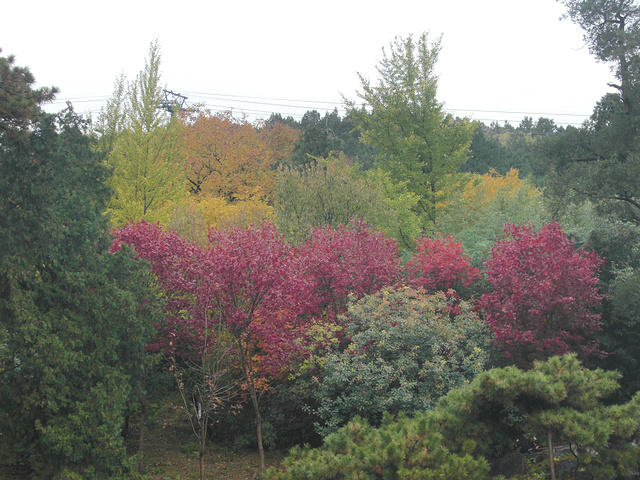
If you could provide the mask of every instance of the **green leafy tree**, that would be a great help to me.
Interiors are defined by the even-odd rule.
[[[603,277],[603,291],[609,295],[603,305],[601,342],[605,349],[613,353],[600,364],[616,368],[624,372],[622,397],[627,398],[637,389],[638,381],[636,330],[637,326],[636,306],[637,300],[633,286],[638,268],[638,251],[637,228],[640,223],[640,191],[636,179],[640,166],[640,138],[638,134],[640,122],[640,5],[636,0],[615,1],[593,0],[562,0],[567,9],[567,17],[584,29],[585,42],[596,59],[611,66],[616,79],[608,85],[614,90],[602,97],[594,109],[591,118],[580,128],[568,128],[564,134],[555,137],[544,147],[553,169],[548,178],[546,193],[549,195],[554,213],[571,225],[572,234],[598,250],[607,261]]]
[[[28,94],[32,80],[25,72],[22,88],[14,91],[18,98],[10,103],[25,104],[36,98],[25,118],[15,120],[0,149],[0,271],[0,438],[0,464],[26,464],[33,478],[107,478],[125,472],[126,455],[121,432],[126,405],[138,395],[141,379],[140,366],[145,359],[144,345],[149,341],[156,299],[148,288],[149,270],[143,263],[135,263],[128,250],[116,255],[108,254],[107,221],[103,211],[110,192],[105,183],[108,173],[89,136],[85,122],[70,109],[53,116],[40,111],[38,96]],[[3,58],[0,65],[11,64]]]
[[[584,244],[595,250],[606,261],[600,275],[601,291],[606,295],[602,307],[602,330],[599,335],[602,348],[610,354],[596,363],[600,367],[621,372],[623,376],[620,381],[621,387],[616,393],[617,400],[629,400],[633,394],[640,389],[640,366],[638,362],[640,358],[640,332],[638,328],[640,299],[640,292],[637,287],[640,276],[640,226],[634,223],[622,221],[609,216],[604,217],[598,214],[593,204],[586,203],[577,208],[573,208],[570,214],[562,218],[567,234],[574,238],[576,244]]]
[[[362,90],[358,95],[363,102],[361,106],[357,106],[355,101],[346,101],[349,116],[362,134],[362,141],[382,151],[379,157],[380,166],[389,171],[396,181],[406,182],[410,191],[418,195],[419,200],[414,209],[423,218],[423,228],[432,229],[436,219],[436,206],[442,199],[442,194],[452,174],[456,173],[467,158],[470,143],[475,125],[471,122],[454,118],[444,112],[442,103],[437,100],[437,77],[435,73],[435,66],[441,47],[440,40],[430,42],[425,32],[416,42],[411,36],[404,39],[398,38],[391,44],[389,52],[383,50],[383,58],[378,67],[379,79],[377,85],[360,75]]]
[[[545,178],[549,165],[544,160],[545,156],[541,146],[552,137],[564,131],[556,126],[553,120],[541,117],[536,122],[530,117],[525,117],[517,129],[509,125],[503,126],[493,123],[489,126],[481,123],[474,133],[470,148],[470,159],[461,166],[461,171],[479,174],[486,174],[494,170],[504,175],[514,168],[520,172],[521,176],[528,179],[539,186],[544,185]]]
[[[126,127],[127,117],[126,106],[128,89],[126,75],[123,73],[116,78],[112,95],[107,101],[106,105],[102,109],[93,127],[94,132],[99,140],[98,144],[101,151],[107,154],[113,151],[116,140]]]
[[[336,150],[339,143],[334,136],[330,136],[328,124],[324,123],[318,111],[314,110],[305,113],[301,121],[302,134],[299,138],[291,155],[287,160],[288,165],[296,167],[300,167],[314,162],[314,158],[320,157],[324,158],[328,156],[332,150]]]
[[[402,411],[409,413],[433,408],[440,397],[456,386],[465,383],[484,370],[489,358],[490,330],[473,312],[470,304],[449,299],[442,292],[427,296],[423,291],[403,287],[399,289],[386,288],[373,295],[366,295],[357,302],[352,302],[341,323],[346,325],[346,336],[351,342],[344,351],[328,355],[321,375],[322,380],[317,389],[317,413],[322,421],[318,426],[319,432],[324,435],[331,433],[358,414],[374,425],[379,425],[385,411],[394,414]]]
[[[640,293],[637,288],[640,277],[640,268],[627,266],[614,270],[615,277],[607,284],[608,299],[603,316],[603,331],[601,335],[601,341],[603,348],[612,353],[602,363],[611,369],[616,369],[625,375],[621,381],[622,389],[621,394],[623,398],[627,398],[640,389],[639,361],[640,357],[640,331],[639,327],[640,311]]]
[[[511,156],[508,148],[499,139],[492,128],[488,127],[484,124],[480,124],[474,133],[470,147],[470,152],[469,159],[461,167],[461,171],[479,174],[484,174],[488,173],[493,169],[498,172],[504,174],[513,166],[514,160]]]
[[[501,176],[494,170],[481,176],[471,175],[464,179],[462,190],[459,195],[451,198],[442,205],[437,225],[437,230],[443,234],[454,236],[463,243],[465,251],[472,259],[472,263],[478,267],[489,257],[494,241],[502,235],[505,223],[523,224],[528,223],[540,225],[548,221],[548,214],[546,210],[542,191],[534,187],[529,181],[521,179],[517,170],[513,169]]]
[[[354,218],[364,219],[377,230],[381,230],[398,240],[398,243],[408,248],[413,248],[413,240],[419,233],[419,220],[411,210],[418,200],[403,184],[394,183],[384,172],[369,171],[362,175],[358,172],[358,168],[348,165],[346,157],[342,156],[319,159],[300,170],[286,167],[280,170],[275,195],[276,222],[279,230],[292,242],[299,242],[309,237],[312,227],[336,226],[347,224]]]
[[[365,170],[371,169],[375,164],[376,149],[360,141],[361,136],[359,131],[355,129],[350,116],[340,117],[336,108],[331,113],[327,112],[322,119],[316,110],[306,112],[299,123],[290,117],[285,121],[291,126],[304,131],[296,143],[294,150],[284,164],[298,168],[314,162],[315,157],[326,157],[337,152],[342,152],[349,158],[353,160]],[[281,116],[273,114],[268,123],[272,124],[278,121],[284,121]]]
[[[640,191],[634,179],[640,167],[640,153],[631,144],[637,142],[635,120],[620,116],[606,121],[612,125],[601,128],[592,123],[580,129],[569,128],[564,135],[555,138],[545,145],[547,155],[553,164],[553,170],[548,173],[546,191],[550,198],[552,211],[557,215],[565,214],[568,206],[588,201],[594,204],[600,214],[640,224],[640,205],[637,201]],[[616,109],[619,114],[622,108],[621,98],[617,95],[614,100],[617,105]]]
[[[167,221],[172,211],[187,196],[187,179],[183,169],[184,159],[181,153],[180,142],[182,126],[179,120],[160,108],[163,96],[160,73],[160,47],[156,41],[150,47],[145,66],[136,79],[125,87],[122,76],[117,80],[113,96],[100,117],[96,131],[102,135],[101,144],[107,154],[107,163],[114,173],[109,182],[114,191],[108,210],[111,215],[113,224],[117,226],[143,219],[150,221]]]
[[[617,405],[604,404],[606,400],[616,389],[619,376],[617,372],[585,369],[572,353],[536,363],[532,369],[525,371],[512,367],[489,370],[481,373],[469,383],[452,390],[440,400],[436,408],[411,418],[401,415],[396,421],[390,416],[385,416],[379,429],[373,428],[358,418],[325,439],[322,448],[295,448],[285,460],[282,471],[269,470],[269,478],[281,480],[316,478],[320,479],[365,478],[432,478],[436,479],[489,478],[489,463],[512,449],[513,442],[524,434],[535,436],[543,447],[548,447],[550,479],[556,479],[553,446],[570,443],[576,453],[579,468],[571,473],[571,478],[602,479],[631,478],[637,471],[640,458],[640,450],[633,443],[640,430],[640,394],[635,395],[628,403]]]

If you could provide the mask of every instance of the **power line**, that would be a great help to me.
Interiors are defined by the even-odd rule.
[[[188,94],[206,97],[210,97],[214,99],[222,99],[218,97],[249,99],[254,99],[257,101],[247,100],[234,100],[238,103],[246,103],[277,106],[299,108],[308,108],[308,105],[285,105],[269,102],[262,102],[265,100],[272,100],[278,102],[296,102],[313,105],[322,104],[341,105],[343,102],[337,102],[314,100],[291,99],[268,97],[264,97],[213,93],[193,92],[184,92]],[[533,115],[566,116],[573,116],[585,118],[591,114],[569,113],[533,112],[521,111],[488,110],[482,109],[449,108],[445,108],[446,111],[454,112],[458,111],[467,112],[510,114],[521,114],[526,116]],[[347,111],[343,108],[338,108],[338,110]]]
[[[213,100],[218,100],[223,102],[228,99],[236,104],[266,105],[275,107],[314,110],[322,110],[325,108],[314,108],[315,105],[324,104],[334,105],[336,110],[342,113],[346,113],[346,109],[337,106],[342,104],[342,102],[334,102],[315,100],[289,99],[283,98],[212,93],[198,92],[184,92],[194,96],[199,96]],[[444,110],[450,113],[462,112],[466,112],[470,114],[478,113],[485,114],[487,113],[505,115],[542,116],[555,117],[578,117],[582,119],[588,118],[591,114],[537,112],[496,110],[453,108],[445,108]],[[263,114],[279,113],[282,115],[289,115],[294,117],[303,116],[299,114],[289,114],[281,112],[275,112],[258,110],[252,109],[252,112]],[[522,120],[521,118],[516,120],[511,119],[483,118],[478,118],[477,121],[509,121],[518,122]],[[559,125],[574,125],[582,122],[559,121],[554,122]],[[274,102],[292,102],[301,103],[301,105],[277,103]],[[215,108],[225,108],[220,105],[216,105]],[[213,106],[207,102],[203,102],[207,106]]]
[[[107,95],[103,96],[79,97],[71,97],[63,99],[57,98],[48,104],[66,104],[67,102],[76,103],[89,103],[107,101],[110,97]]]
[[[518,111],[507,111],[491,110],[469,109],[455,109],[447,108],[444,110],[456,112],[454,111],[489,113],[522,114],[526,116],[533,115],[538,115],[561,116],[577,116],[585,118],[590,116],[590,114],[564,113],[542,113]]]
[[[204,96],[228,97],[235,98],[241,98],[261,100],[272,100],[280,102],[299,102],[303,103],[324,104],[322,103],[335,105],[336,104],[341,104],[341,101],[336,102],[336,101],[306,100],[296,99],[277,98],[271,97],[264,97],[241,95],[226,94],[214,93],[192,92],[185,92],[185,94]]]
[[[271,97],[205,92],[183,92],[193,100],[192,104],[198,104],[196,97],[201,97],[204,101],[199,104],[217,111],[236,110],[251,115],[264,115],[268,116],[275,112],[285,117],[302,118],[307,111],[314,110],[335,110],[344,115],[346,111],[341,102],[336,102],[321,100],[311,100]],[[591,114],[536,112],[521,111],[456,108],[445,108],[445,111],[452,114],[465,113],[472,117],[476,114],[493,114],[505,117],[500,118],[484,118],[487,115],[481,115],[483,118],[474,118],[474,120],[485,122],[520,122],[522,118],[515,119],[512,115],[554,117],[573,117],[587,119]],[[109,95],[98,95],[83,97],[72,97],[54,100],[51,104],[64,104],[68,101],[75,103],[96,103],[108,100]],[[557,125],[578,125],[583,122],[559,121],[554,120]],[[271,110],[256,108],[247,108],[243,105],[249,107],[253,105],[275,107]],[[91,108],[90,113],[100,110]],[[333,105],[333,108],[327,108],[326,105]],[[212,99],[216,103],[209,103]],[[292,108],[295,113],[291,113]]]

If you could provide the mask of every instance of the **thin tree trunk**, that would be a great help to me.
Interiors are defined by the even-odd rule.
[[[265,464],[263,443],[262,440],[262,420],[260,415],[258,402],[257,395],[255,391],[255,387],[253,383],[253,379],[252,376],[249,380],[249,385],[251,398],[254,408],[256,415],[256,428],[258,445],[260,464],[260,471],[263,476],[266,470]]]
[[[206,439],[205,434],[206,436],[206,430],[204,427],[203,422],[201,422],[201,431],[199,455],[200,467],[200,480],[204,480],[205,470],[205,462],[204,458],[205,444]]]
[[[144,433],[146,417],[146,370],[143,362],[141,365],[142,374],[139,397],[141,413],[140,414],[139,441],[139,461],[138,470],[140,474],[144,474]]]
[[[261,417],[258,413],[257,418],[256,426],[257,432],[257,436],[259,453],[260,465],[260,469],[261,475],[265,475],[264,474],[266,470],[265,461],[264,451],[262,439],[262,422]]]
[[[551,480],[556,480],[555,471],[554,460],[553,449],[552,438],[552,434],[550,430],[548,432],[548,453],[549,457],[550,467]]]
[[[131,415],[125,415],[121,434],[123,438],[124,437],[127,437],[130,427],[130,419]],[[130,404],[127,404],[127,408],[130,408]]]

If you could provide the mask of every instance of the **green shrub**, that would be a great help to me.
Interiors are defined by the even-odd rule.
[[[346,350],[328,355],[321,382],[316,392],[318,406],[317,413],[323,422],[316,427],[323,436],[334,431],[358,414],[373,425],[379,425],[384,412],[390,413],[423,411],[434,407],[438,398],[447,393],[450,389],[473,379],[487,364],[490,337],[488,328],[472,311],[470,304],[449,299],[441,292],[434,295],[426,295],[420,290],[403,287],[397,290],[389,288],[350,304],[348,311],[341,323],[347,326],[346,336],[352,340]]]

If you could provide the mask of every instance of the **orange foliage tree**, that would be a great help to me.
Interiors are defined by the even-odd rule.
[[[224,198],[228,202],[233,202],[248,195],[270,197],[275,186],[276,172],[272,166],[288,156],[293,147],[296,136],[287,131],[289,127],[278,125],[268,128],[258,128],[250,123],[245,117],[237,118],[230,111],[213,113],[208,110],[190,110],[184,114],[185,129],[183,137],[187,161],[187,174],[191,193]]]
[[[270,205],[276,182],[277,171],[274,167],[282,163],[292,152],[300,132],[281,123],[249,123],[245,117],[237,118],[229,111],[214,114],[208,110],[191,110],[184,113],[183,118],[185,126],[183,137],[185,153],[187,158],[186,167],[193,208],[197,210],[196,215],[210,228],[222,229],[246,226],[273,219],[273,209]]]
[[[278,166],[284,163],[292,154],[296,143],[302,132],[286,125],[277,121],[272,123],[268,123],[264,122],[258,125],[259,132],[260,136],[271,156],[271,164]]]

